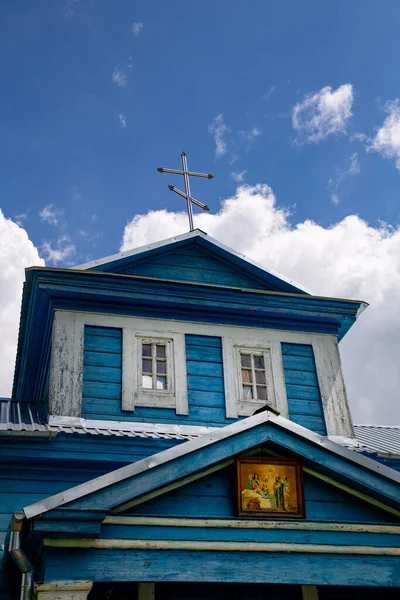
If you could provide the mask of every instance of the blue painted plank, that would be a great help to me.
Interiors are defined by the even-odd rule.
[[[197,346],[204,346],[221,348],[222,341],[220,337],[186,334],[185,337],[186,346],[190,345]]]
[[[91,551],[74,548],[69,551],[47,547],[44,580],[67,580],[72,572],[75,579],[111,582],[131,582],[133,573],[136,581],[164,581],[189,582],[270,583],[275,584],[357,586],[361,583],[366,586],[400,586],[400,570],[398,566],[398,557],[354,555],[350,556],[262,552],[227,552],[209,551],[199,552],[175,550],[162,552],[162,560],[159,551],[115,550],[98,549]]]
[[[82,386],[83,396],[86,398],[97,398],[110,399],[121,400],[122,388],[121,384],[115,383],[89,382],[87,382],[84,378]]]
[[[122,349],[122,340],[118,338],[113,337],[89,336],[85,336],[84,347],[86,351],[98,352],[107,353],[105,352],[117,353],[121,353]]]
[[[217,392],[189,390],[188,395],[189,410],[191,414],[190,406],[206,406],[223,408],[225,411],[225,396],[223,392]]]
[[[84,382],[87,383],[92,382],[105,383],[106,385],[110,383],[121,384],[122,380],[122,372],[121,368],[112,367],[108,366],[107,367],[93,366],[84,365]]]
[[[297,385],[304,385],[312,387],[318,387],[318,381],[316,373],[311,372],[307,372],[292,370],[288,370],[284,369],[285,378],[286,384]]]
[[[287,384],[286,387],[287,395],[288,399],[300,399],[309,400],[320,401],[320,392],[318,387],[309,387],[302,385],[295,385]]]
[[[288,399],[288,403],[290,407],[290,412],[292,420],[294,420],[294,416],[301,415],[305,415],[319,417],[323,417],[323,411],[322,406],[320,401],[312,401],[301,399],[292,399]]]
[[[203,376],[222,379],[223,375],[223,367],[221,363],[202,362],[198,361],[187,360],[186,363],[187,374],[200,377]]]
[[[84,366],[110,367],[116,367],[121,368],[122,364],[122,354],[108,353],[98,352],[94,352],[84,351]]]
[[[298,414],[290,416],[291,420],[304,427],[312,430],[321,435],[326,435],[326,429],[323,417],[321,416],[311,416],[305,415]]]
[[[210,391],[223,392],[224,390],[223,385],[223,381],[221,378],[211,377],[192,375],[188,375],[187,381],[188,381],[188,390]]]
[[[312,345],[295,344],[289,343],[281,343],[282,356],[295,356],[314,357]]]
[[[122,331],[121,328],[107,327],[98,327],[89,325],[85,325],[85,335],[91,336],[108,337],[114,337],[120,339],[122,335]]]
[[[284,369],[291,370],[295,370],[315,372],[315,363],[313,357],[309,357],[295,356],[285,355],[287,356],[283,356],[283,361]]]
[[[195,346],[186,344],[186,356],[187,360],[203,362],[222,363],[222,352],[220,348],[216,347]]]

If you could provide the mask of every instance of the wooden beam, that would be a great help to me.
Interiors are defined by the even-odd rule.
[[[155,584],[153,583],[148,582],[138,583],[138,600],[154,600],[155,598]]]
[[[133,540],[116,538],[112,539],[79,538],[61,539],[46,538],[42,541],[46,547],[60,548],[77,548],[143,550],[176,550],[230,552],[268,552],[275,553],[279,552],[290,553],[315,554],[362,555],[391,556],[400,556],[400,547],[385,547],[330,545],[326,544],[250,542],[228,542],[185,540]]]
[[[304,585],[302,587],[302,599],[305,600],[318,600],[318,590],[316,586]]]

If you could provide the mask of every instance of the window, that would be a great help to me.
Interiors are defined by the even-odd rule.
[[[250,416],[259,408],[268,404],[274,407],[276,403],[275,396],[270,347],[269,348],[236,347],[236,375],[237,385],[236,390],[237,411],[239,416]]]
[[[170,383],[167,371],[168,364],[167,359],[167,350],[166,343],[149,342],[142,342],[141,346],[142,362],[142,389],[161,390],[168,390],[169,383]]]
[[[242,388],[243,400],[252,400],[254,399],[267,401],[268,397],[267,392],[266,375],[265,362],[263,353],[248,352],[240,351],[241,366]]]

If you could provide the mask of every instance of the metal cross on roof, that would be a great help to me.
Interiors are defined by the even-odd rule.
[[[191,176],[211,179],[215,176],[211,174],[206,174],[188,171],[187,160],[187,156],[185,152],[181,152],[182,164],[182,170],[168,169],[161,167],[157,169],[160,173],[166,173],[183,175],[185,186],[185,193],[170,184],[168,188],[185,199],[186,197],[190,231],[194,230],[193,220],[192,203],[209,212],[209,207],[195,199],[191,195],[189,177]]]

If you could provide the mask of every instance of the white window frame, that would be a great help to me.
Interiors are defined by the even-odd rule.
[[[137,347],[136,351],[137,361],[137,385],[135,397],[135,406],[145,406],[169,408],[175,408],[175,372],[173,356],[173,348],[174,344],[173,340],[169,338],[151,337],[147,337],[140,335],[136,335],[136,341]],[[143,388],[142,383],[142,360],[143,356],[142,349],[143,344],[155,344],[164,345],[166,349],[166,368],[167,388],[160,390]]]
[[[251,415],[259,408],[267,404],[276,409],[276,404],[272,368],[270,348],[259,348],[238,346],[235,347],[236,363],[235,375],[238,380],[237,382],[238,394],[238,415]],[[243,384],[242,375],[241,354],[250,354],[263,356],[264,362],[264,370],[266,378],[267,399],[260,399],[256,398],[250,399],[245,399],[243,395]],[[252,387],[256,386],[256,382],[253,382]]]

